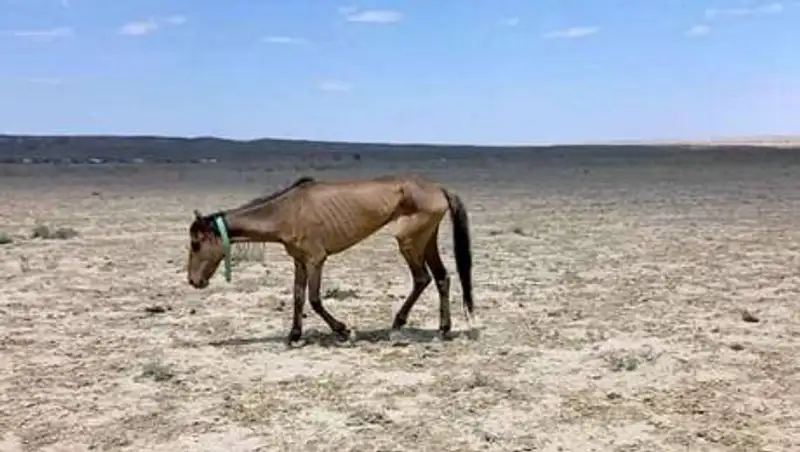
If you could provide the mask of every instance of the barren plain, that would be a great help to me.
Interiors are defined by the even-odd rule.
[[[250,164],[77,166],[9,165],[0,167],[0,230],[10,243],[0,245],[0,451],[580,451],[798,451],[800,443],[800,153],[788,151],[768,157],[599,159],[548,159],[522,155],[440,158],[363,156],[362,160],[276,159]],[[391,317],[410,288],[410,277],[388,229],[328,261],[323,279],[326,307],[359,332],[354,345],[332,345],[326,325],[308,308],[305,347],[288,349],[282,342],[289,329],[292,264],[279,245],[237,250],[232,284],[218,274],[206,290],[195,290],[186,283],[185,264],[192,208],[207,212],[233,206],[283,186],[304,173],[322,179],[369,177],[404,171],[440,180],[461,194],[469,209],[473,241],[476,308],[483,326],[477,340],[462,335],[444,344],[433,340],[438,322],[436,290],[428,288],[411,314],[412,343],[398,347],[387,340]],[[454,331],[464,330],[448,218],[440,231],[440,244],[452,281]],[[36,226],[75,229],[78,237],[30,238]]]

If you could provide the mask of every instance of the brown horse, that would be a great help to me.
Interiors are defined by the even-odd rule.
[[[467,212],[460,198],[438,184],[415,177],[400,177],[389,176],[366,180],[334,181],[318,181],[304,176],[285,189],[265,197],[255,199],[236,208],[203,216],[195,209],[195,218],[190,227],[190,248],[188,260],[188,283],[199,290],[206,287],[221,261],[225,260],[225,277],[230,282],[230,243],[280,243],[294,260],[293,323],[286,341],[290,344],[301,338],[303,310],[307,294],[312,308],[329,326],[339,339],[349,339],[352,332],[323,306],[320,294],[322,268],[328,256],[342,252],[368,237],[390,222],[394,222],[394,233],[401,253],[408,265],[413,279],[413,287],[392,322],[392,334],[401,332],[411,310],[424,289],[435,279],[440,301],[439,335],[443,340],[449,337],[451,329],[449,290],[449,277],[438,250],[437,239],[439,226],[445,212],[449,210],[453,228],[455,260],[463,292],[462,304],[469,328],[472,329],[473,307],[471,270],[472,264],[470,237]]]

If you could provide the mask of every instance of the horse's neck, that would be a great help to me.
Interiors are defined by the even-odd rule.
[[[226,218],[228,222],[232,241],[237,242],[281,242],[281,232],[280,228],[281,224],[277,214],[278,209],[274,209],[269,206],[261,207],[263,208],[236,210],[226,213]]]

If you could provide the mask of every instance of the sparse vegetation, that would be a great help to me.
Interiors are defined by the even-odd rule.
[[[636,370],[640,364],[640,360],[638,357],[629,355],[625,355],[621,356],[612,356],[608,359],[611,370],[615,372],[628,371],[628,372]]]
[[[523,228],[518,226],[513,226],[509,230],[493,229],[487,232],[489,236],[498,236],[503,235],[509,232],[514,235],[521,236],[527,236],[529,235]]]
[[[521,227],[517,226],[513,228],[512,229],[512,233],[519,236],[524,236],[528,235],[524,229]]]
[[[78,237],[80,236],[79,232],[72,228],[64,227],[53,229],[45,225],[38,225],[33,230],[31,234],[31,238],[36,239],[47,239],[52,240],[56,239],[61,240],[66,240]]]
[[[20,255],[19,258],[19,266],[20,270],[24,275],[24,273],[28,273],[32,270],[31,266],[30,261],[28,257],[24,255]]]
[[[0,245],[5,245],[10,244],[14,242],[13,237],[9,234],[5,232],[0,231]]]
[[[338,287],[334,287],[326,290],[323,296],[324,299],[328,299],[341,300],[352,298],[359,298],[358,292],[352,289],[342,289]]]
[[[266,175],[260,165],[139,165],[141,173],[118,179],[108,167],[68,168],[56,178],[41,177],[52,165],[16,167],[0,225],[17,243],[0,248],[0,327],[3,352],[15,365],[0,374],[0,384],[12,389],[0,412],[0,443],[30,450],[190,450],[200,444],[240,450],[327,450],[580,451],[791,450],[800,440],[790,408],[798,403],[796,351],[800,345],[793,316],[800,285],[787,276],[787,265],[800,259],[796,238],[800,215],[785,204],[798,196],[796,155],[733,159],[720,170],[707,154],[694,159],[654,153],[631,164],[624,157],[595,165],[595,155],[572,166],[566,158],[554,164],[515,152],[503,157],[466,158],[431,169],[425,157],[365,154],[357,171],[329,170],[331,179],[406,170],[432,173],[453,183],[464,196],[473,226],[475,301],[481,338],[467,334],[449,224],[441,229],[439,242],[451,280],[452,341],[436,342],[439,308],[433,280],[410,314],[405,347],[392,347],[391,320],[410,289],[410,276],[393,244],[377,239],[330,260],[323,289],[325,307],[356,330],[353,346],[339,347],[325,323],[307,302],[303,345],[288,350],[283,341],[292,317],[292,260],[270,247],[233,251],[244,270],[229,285],[216,279],[206,290],[192,290],[185,280],[186,234],[193,203],[208,210],[293,177],[292,166],[303,159],[287,154],[262,164],[276,171]],[[18,230],[18,224],[72,225],[88,236],[80,220],[94,216],[90,243],[29,240],[30,229]],[[179,184],[155,176],[186,170]],[[251,186],[234,171],[256,176]],[[354,162],[342,153],[341,167]],[[572,178],[584,166],[592,172]],[[102,189],[102,200],[88,195]]]
[[[662,354],[654,350],[650,347],[645,347],[638,350],[616,350],[605,355],[605,359],[610,369],[614,372],[620,372],[624,371],[629,372],[639,369],[643,364],[654,363]]]
[[[157,361],[151,361],[143,366],[140,378],[147,379],[151,379],[157,382],[162,382],[170,380],[175,376],[170,366]]]

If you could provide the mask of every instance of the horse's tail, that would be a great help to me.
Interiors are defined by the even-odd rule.
[[[443,188],[443,191],[448,203],[453,230],[454,251],[457,269],[462,289],[462,305],[467,321],[472,329],[473,313],[474,307],[472,289],[472,277],[471,273],[472,267],[471,242],[470,237],[468,215],[464,204],[459,196]]]

